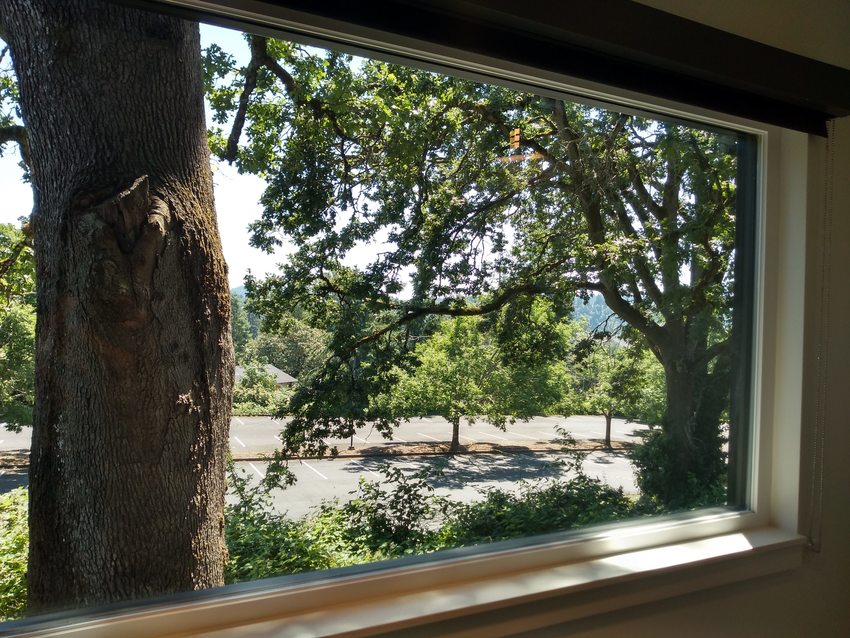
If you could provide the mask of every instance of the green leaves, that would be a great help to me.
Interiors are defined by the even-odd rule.
[[[252,36],[250,64],[232,73],[222,52],[211,48],[207,59],[217,110],[235,123],[229,135],[213,136],[218,156],[267,178],[262,217],[252,225],[253,244],[270,251],[285,238],[298,246],[278,275],[247,283],[251,301],[272,327],[300,307],[307,323],[328,333],[326,365],[292,398],[291,448],[323,451],[322,438],[376,421],[384,431],[410,411],[434,411],[453,419],[484,414],[498,422],[551,407],[599,411],[604,398],[650,383],[639,365],[598,374],[580,402],[568,377],[575,376],[555,325],[566,316],[574,298],[597,294],[665,371],[667,384],[699,388],[675,417],[663,420],[667,430],[683,432],[690,426],[684,414],[701,410],[704,387],[721,403],[729,401],[725,377],[710,372],[723,354],[731,330],[735,271],[737,135],[634,116],[374,60],[367,60]],[[616,403],[637,411],[637,403],[622,397]],[[683,455],[689,465],[704,452]],[[509,142],[518,129],[518,145]]]
[[[7,428],[17,430],[32,423],[32,411],[34,403],[35,351],[35,328],[36,324],[34,259],[28,239],[23,232],[8,224],[0,224],[0,422],[5,422]]]
[[[524,482],[517,493],[496,489],[486,490],[476,502],[464,503],[435,494],[434,484],[441,478],[442,468],[408,472],[386,465],[378,469],[384,477],[380,482],[361,480],[358,490],[348,503],[324,502],[312,514],[296,519],[270,512],[260,487],[250,485],[246,478],[230,473],[231,488],[240,498],[236,505],[228,505],[225,530],[229,554],[226,577],[228,583],[299,572],[361,563],[470,545],[571,529],[586,525],[622,519],[636,513],[630,500],[622,492],[586,475],[576,463],[567,462],[572,469],[570,478]]]
[[[270,415],[275,413],[286,400],[286,391],[277,387],[274,377],[266,371],[260,363],[250,362],[245,365],[241,379],[235,385],[233,391],[233,407],[234,413],[242,415]]]
[[[245,309],[243,300],[240,296],[231,294],[231,326],[232,338],[237,364],[243,364],[247,362],[249,356],[248,347],[253,335],[250,326],[247,313]]]
[[[27,492],[25,488],[18,488],[0,495],[0,622],[17,619],[23,616],[26,608],[26,576],[28,551]]]

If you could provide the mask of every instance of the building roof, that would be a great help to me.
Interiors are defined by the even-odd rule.
[[[298,382],[296,379],[287,373],[270,364],[262,364],[262,367],[266,373],[274,377],[276,385],[290,385]],[[243,366],[235,366],[235,378],[236,382],[239,382],[245,371]]]

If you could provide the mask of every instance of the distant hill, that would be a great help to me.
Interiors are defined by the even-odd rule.
[[[613,312],[605,303],[602,296],[598,294],[594,294],[586,301],[578,297],[574,298],[574,305],[573,312],[574,318],[578,320],[585,319],[587,323],[587,327],[592,330],[597,328],[611,316]],[[608,321],[608,329],[614,329],[623,322],[615,316]]]
[[[246,296],[246,290],[245,286],[240,286],[230,290],[232,296],[241,297],[243,300]]]

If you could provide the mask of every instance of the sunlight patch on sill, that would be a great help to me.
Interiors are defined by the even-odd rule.
[[[612,566],[630,572],[638,572],[671,567],[754,549],[744,533],[737,533],[679,545],[675,545],[632,552],[599,560],[600,564]]]

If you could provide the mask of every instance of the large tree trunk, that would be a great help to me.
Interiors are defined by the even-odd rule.
[[[228,287],[215,218],[205,127],[197,25],[93,0],[2,0],[0,18],[14,58],[31,152],[38,290],[37,389],[30,473],[30,548],[28,594],[31,611],[143,597],[222,584],[225,555],[223,524],[226,456],[233,368]]]
[[[459,439],[459,435],[460,417],[456,418],[451,418],[450,422],[452,426],[452,436],[449,449],[449,454],[455,454],[459,450],[460,444]]]
[[[706,502],[719,485],[725,471],[723,452],[721,448],[721,416],[729,401],[729,373],[727,356],[718,357],[711,372],[707,363],[695,361],[693,356],[670,354],[664,364],[666,385],[667,407],[663,430],[669,448],[666,458],[664,493],[660,495],[665,502],[677,506],[687,506],[695,502]]]

